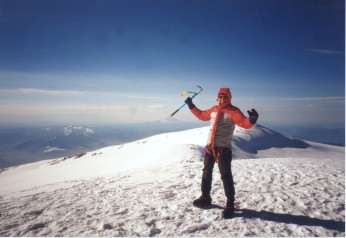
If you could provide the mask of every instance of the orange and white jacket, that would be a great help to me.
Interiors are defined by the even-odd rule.
[[[199,120],[206,121],[211,121],[207,144],[212,148],[217,147],[223,147],[230,148],[232,147],[231,142],[236,124],[240,127],[247,129],[251,128],[253,125],[249,120],[238,108],[229,103],[228,105],[221,107],[220,105],[214,106],[207,110],[203,111],[195,107],[190,110]],[[230,102],[232,97],[229,88],[221,88],[218,94],[218,96],[222,93],[228,96]]]

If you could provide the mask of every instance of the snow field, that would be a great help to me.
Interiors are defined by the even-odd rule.
[[[140,169],[127,172],[122,172],[117,175],[76,181],[75,185],[63,187],[51,192],[43,192],[16,199],[0,199],[0,208],[2,220],[0,228],[1,235],[8,236],[345,236],[344,227],[344,171],[336,169],[324,161],[317,162],[310,159],[303,165],[292,160],[275,158],[268,159],[234,160],[232,164],[236,190],[236,217],[230,220],[221,219],[221,214],[225,199],[218,169],[215,167],[212,193],[213,203],[211,209],[203,210],[191,206],[192,201],[200,195],[200,185],[202,162],[184,161],[180,163],[146,169]],[[329,174],[330,170],[334,170],[335,174]]]
[[[313,143],[289,138],[261,126],[256,127],[246,131],[238,128],[235,135],[234,158],[232,166],[236,192],[236,213],[233,219],[227,220],[221,219],[221,212],[226,201],[218,169],[215,165],[212,191],[213,205],[208,209],[202,210],[192,206],[192,201],[200,196],[200,186],[203,164],[202,160],[203,149],[209,127],[158,135],[126,144],[109,147],[69,159],[62,158],[19,166],[0,171],[0,236],[158,236],[162,237],[177,236],[214,236],[218,237],[231,236],[320,236],[325,237],[336,236],[345,237],[345,171],[344,148]]]

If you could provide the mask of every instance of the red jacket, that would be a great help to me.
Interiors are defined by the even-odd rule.
[[[217,157],[213,148],[217,146],[224,147],[231,147],[231,141],[235,127],[235,125],[247,129],[251,128],[253,125],[245,115],[236,107],[231,104],[231,100],[232,96],[230,92],[229,88],[221,88],[218,93],[218,98],[220,94],[226,94],[229,100],[229,104],[225,105],[220,105],[214,106],[207,110],[203,111],[195,107],[190,110],[199,120],[206,121],[211,121],[211,131],[208,137],[208,143],[211,147],[216,160],[218,156]]]

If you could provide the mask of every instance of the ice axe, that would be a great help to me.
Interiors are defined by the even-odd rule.
[[[203,90],[201,86],[197,86],[195,87],[199,88],[199,90],[195,92],[193,92],[186,90],[182,92],[182,96],[184,96],[189,93],[193,93],[194,95],[190,98],[192,99],[202,92]],[[187,104],[185,103],[183,103],[178,109],[171,114],[171,117],[173,117],[173,115],[174,115]]]

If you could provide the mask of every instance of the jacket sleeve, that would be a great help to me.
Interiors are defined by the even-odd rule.
[[[233,112],[232,114],[232,118],[235,123],[240,127],[247,129],[249,129],[255,125],[251,123],[248,117],[244,116],[244,115],[239,109],[235,107]]]
[[[194,107],[191,111],[198,119],[203,121],[207,121],[211,120],[211,113],[213,108],[211,108],[207,110],[203,111],[199,109],[196,107]]]

